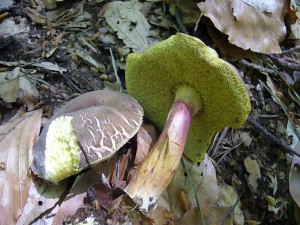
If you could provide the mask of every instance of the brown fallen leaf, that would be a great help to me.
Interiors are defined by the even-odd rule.
[[[32,183],[31,175],[29,170],[32,160],[32,149],[37,140],[40,129],[41,122],[42,110],[38,110],[23,114],[19,119],[19,123],[11,130],[11,122],[2,125],[0,130],[5,131],[6,126],[8,128],[7,133],[2,133],[0,141],[1,150],[0,153],[0,161],[4,169],[0,171],[0,224],[16,224],[17,220],[22,212],[25,204],[29,195],[29,190]]]
[[[103,16],[106,20],[109,25],[117,34],[120,40],[121,38],[127,47],[130,48],[135,52],[141,52],[156,42],[149,39],[150,36],[154,36],[153,30],[147,20],[144,16],[140,11],[142,7],[142,3],[135,1],[128,1],[124,2],[120,1],[113,1],[105,4],[103,8],[104,12]]]
[[[82,175],[78,176],[71,189],[69,193],[59,208],[57,212],[53,213],[55,214],[53,221],[53,225],[58,225],[63,224],[64,220],[69,216],[74,216],[77,211],[83,204],[83,199],[86,195],[87,190],[88,191],[89,187],[99,183],[100,182],[98,174],[102,174],[105,176],[109,176],[112,172],[115,166],[116,162],[115,157],[113,157],[109,160],[101,163],[97,165],[94,165],[92,169]]]
[[[253,160],[249,157],[248,157],[244,160],[244,164],[246,169],[249,174],[249,175],[247,178],[247,182],[248,186],[251,191],[251,192],[255,193],[258,186],[257,180],[261,178],[261,174],[258,162],[255,160]]]
[[[292,197],[298,206],[299,208],[300,206],[300,157],[294,155],[292,161],[291,170],[290,168],[289,177],[289,187],[290,193]],[[295,151],[300,152],[300,142],[298,142],[295,148]]]
[[[287,10],[284,0],[278,0],[274,6],[277,9],[271,13],[264,13],[259,11],[255,8],[246,4],[241,0],[206,0],[208,1],[199,3],[198,5],[203,15],[211,19],[217,29],[228,35],[229,42],[246,50],[249,49],[255,52],[269,54],[276,53],[280,53],[281,51],[279,44],[285,37],[286,33],[286,29],[284,19]]]
[[[111,177],[111,182],[110,182],[112,187],[119,187],[123,189],[125,188],[126,182],[124,181],[124,177],[128,163],[130,159],[131,154],[125,154],[120,157],[118,168],[118,172],[117,169],[114,169],[112,174]]]
[[[141,164],[143,160],[144,160],[148,153],[152,142],[152,138],[145,128],[144,129],[144,125],[142,125],[139,130],[137,134],[137,147],[136,156],[134,162],[135,165],[137,165]]]
[[[240,225],[244,223],[244,219],[239,207],[238,203],[234,210],[233,207],[238,201],[238,197],[233,188],[228,185],[218,184],[215,169],[210,159],[206,156],[199,166],[196,163],[192,163],[186,159],[183,159],[186,169],[180,164],[171,183],[163,193],[162,197],[158,201],[158,206],[151,215],[152,218],[159,221],[172,221],[172,224],[187,224],[191,225],[206,224],[233,224],[233,221]],[[195,193],[186,175],[187,172],[190,174],[195,189]],[[199,202],[201,214],[199,212],[197,208],[197,200]],[[182,192],[184,192],[187,199],[183,200]]]
[[[50,185],[46,183],[42,180],[38,180],[31,183],[31,185],[28,198],[23,210],[16,224],[17,225],[31,224],[36,225],[51,225],[54,218],[54,214],[58,211],[58,206],[55,206],[61,197],[65,190],[67,186],[68,181],[66,180],[58,184],[54,185]]]
[[[15,102],[18,100],[26,104],[27,106],[30,110],[34,108],[34,106],[37,102],[38,91],[33,83],[26,75],[26,74],[25,70],[20,67],[16,67],[14,70],[7,72],[1,72],[0,75],[0,96],[4,101],[8,103]]]

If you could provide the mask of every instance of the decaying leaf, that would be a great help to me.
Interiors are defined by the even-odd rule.
[[[153,44],[148,37],[151,36],[151,32],[150,28],[151,28],[147,20],[144,16],[140,11],[142,4],[136,1],[128,1],[126,2],[116,1],[105,4],[104,8],[104,12],[103,16],[104,16],[108,24],[111,26],[113,30],[117,32],[118,37],[123,40],[126,46],[133,49],[133,51],[137,51],[141,52]]]
[[[187,224],[191,225],[195,224],[232,224],[234,220],[239,224],[243,224],[243,215],[239,207],[238,198],[233,188],[229,186],[219,185],[218,184],[216,176],[216,172],[212,163],[206,156],[199,166],[195,163],[194,164],[185,159],[184,160],[186,167],[186,172],[182,164],[179,166],[172,181],[158,202],[158,206],[151,216],[157,220],[158,215],[164,217],[159,219],[159,221],[164,221],[168,218],[165,216],[171,216],[172,220],[175,224]],[[193,190],[191,183],[190,184],[186,175],[188,173],[190,174],[196,193]],[[201,212],[201,215],[197,209],[197,200],[199,203]],[[234,210],[233,206],[238,207]],[[184,197],[185,195],[187,199],[185,201]],[[162,215],[161,211],[165,211]],[[184,195],[181,194],[183,191]]]
[[[276,11],[277,10],[277,6],[278,2],[277,0],[259,1],[261,0],[241,0],[245,3],[255,8],[260,12],[271,12],[271,13]]]
[[[245,3],[241,0],[228,0],[224,1],[220,0],[207,0],[206,2],[197,4],[199,7],[203,15],[210,18],[216,28],[224,33],[228,35],[229,42],[246,50],[249,49],[253,51],[267,54],[276,53],[280,53],[281,51],[279,44],[285,37],[286,33],[286,28],[284,22],[284,17],[286,13],[285,0],[279,0],[272,6],[277,8],[273,13],[262,13],[255,8]]]
[[[51,225],[54,219],[54,215],[57,211],[59,207],[55,207],[56,203],[57,203],[64,192],[67,186],[67,181],[64,181],[59,184],[55,185],[51,185],[47,184],[41,180],[37,181],[31,183],[31,185],[28,198],[23,210],[16,224],[17,225],[31,224],[35,220],[34,225]],[[47,213],[45,216],[45,211]]]
[[[85,1],[81,1],[74,7],[67,9],[62,12],[57,8],[57,9],[49,11],[45,13],[42,13],[40,9],[42,8],[41,6],[36,9],[27,7],[26,6],[23,10],[31,19],[34,22],[41,25],[47,25],[47,22],[51,22],[52,27],[59,27],[64,28],[68,30],[78,30],[86,28],[87,26],[91,24],[92,15],[87,12],[83,10],[83,7],[86,2]]]
[[[78,209],[82,204],[83,206],[84,198],[86,197],[86,193],[80,193],[82,194],[75,195],[71,197],[67,200],[62,203],[59,209],[55,215],[52,225],[59,225],[63,224],[63,223],[68,216],[70,216],[75,215]]]
[[[124,181],[124,178],[127,166],[131,156],[130,154],[125,154],[120,157],[118,164],[118,169],[114,169],[111,178],[111,182],[110,182],[112,187],[119,187],[123,189],[124,189],[126,185],[126,181]]]
[[[22,18],[20,22],[17,25],[15,22],[13,19],[14,18],[9,17],[0,23],[0,36],[4,36],[13,35],[17,34],[22,33],[26,35],[25,33],[28,33],[30,30],[29,25],[28,27],[26,18]]]
[[[241,138],[241,139],[246,147],[249,147],[250,146],[252,142],[252,138],[250,136],[248,132],[242,132],[240,136]]]
[[[268,201],[268,211],[274,212],[276,214],[279,212],[280,208],[281,207],[276,207],[277,202],[275,198],[271,196],[267,195],[266,198],[267,203]]]
[[[142,124],[137,134],[137,148],[136,155],[134,163],[136,165],[142,164],[141,163],[147,155],[149,151],[152,142],[152,138]]]
[[[255,193],[258,186],[257,179],[260,179],[261,177],[260,169],[258,164],[256,160],[253,160],[249,157],[248,157],[244,160],[244,164],[248,173],[250,174],[247,180],[247,183],[250,190],[254,193]]]
[[[0,75],[0,98],[2,98],[6,103],[16,102],[17,100],[18,99],[23,102],[27,105],[29,109],[32,109],[37,102],[38,91],[32,81],[28,79],[23,71],[20,67],[16,67],[13,71],[9,72],[1,72]]]
[[[225,208],[228,207],[232,207],[232,209],[231,209],[234,215],[233,217],[233,221],[235,225],[244,225],[244,216],[242,211],[240,207],[240,204],[238,196],[236,192],[233,187],[224,183],[219,185],[219,198],[218,205]]]
[[[174,17],[176,13],[176,10],[179,10],[181,14],[182,18],[184,24],[190,27],[196,26],[195,25],[200,15],[200,12],[196,4],[197,1],[191,0],[165,0],[165,2],[169,2],[170,4],[170,12]]]
[[[290,168],[289,177],[289,187],[290,193],[292,197],[298,206],[300,207],[300,157],[294,155],[292,161],[291,170]],[[299,141],[294,149],[296,152],[300,153],[300,143]]]
[[[7,10],[11,7],[13,7],[11,6],[15,3],[14,2],[13,0],[1,0],[0,5],[0,12]]]
[[[112,173],[112,172],[115,167],[116,160],[113,156],[110,160],[106,161],[94,166],[92,170],[90,170],[82,175],[77,177],[72,187],[67,196],[64,200],[54,217],[53,224],[54,225],[62,224],[65,219],[69,216],[74,215],[80,206],[83,205],[83,201],[81,201],[86,195],[87,190],[88,191],[89,187],[94,185],[100,182],[98,174],[102,174],[106,176]]]
[[[86,63],[91,66],[92,66],[101,71],[104,71],[105,67],[102,63],[100,63],[89,54],[88,52],[81,48],[78,48],[75,50],[75,54],[79,57]]]
[[[59,66],[58,65],[51,62],[43,61],[45,62],[33,63],[31,64],[32,66],[46,69],[46,70],[58,72],[62,74],[63,73],[67,71],[67,69]]]
[[[290,3],[290,8],[289,10],[291,14],[295,14],[293,15],[295,22],[295,23],[290,25],[291,31],[291,33],[289,37],[291,39],[299,39],[300,37],[300,6],[299,1],[295,0],[291,0]]]
[[[38,110],[39,111],[34,111],[23,114],[19,123],[12,129],[8,129],[6,133],[1,136],[0,144],[1,148],[0,155],[0,160],[1,164],[5,165],[0,172],[0,224],[16,224],[17,221],[23,210],[25,204],[29,195],[29,191],[32,181],[29,169],[32,161],[32,153],[33,147],[36,142],[40,130],[42,111]],[[6,123],[1,126],[1,131],[5,130]],[[7,123],[9,128],[11,126]]]

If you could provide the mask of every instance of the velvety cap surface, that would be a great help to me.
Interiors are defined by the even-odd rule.
[[[136,134],[142,123],[143,113],[143,109],[134,98],[126,94],[110,91],[94,91],[82,95],[76,98],[61,108],[45,126],[34,149],[34,158],[32,168],[34,173],[43,178],[49,181],[56,182],[79,172],[90,164],[94,164],[102,161],[110,157],[126,143],[131,138]]]

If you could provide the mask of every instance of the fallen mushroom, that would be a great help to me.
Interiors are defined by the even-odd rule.
[[[137,101],[129,95],[111,91],[94,91],[82,95],[74,99],[59,110],[45,126],[34,149],[34,156],[32,167],[33,172],[44,179],[53,182],[57,182],[77,173],[86,168],[91,164],[95,164],[109,158],[127,142],[131,138],[136,134],[142,122],[143,110]]]
[[[243,83],[234,67],[218,57],[217,53],[198,39],[184,34],[179,33],[150,48],[143,53],[134,53],[129,55],[126,64],[126,81],[128,93],[136,98],[143,107],[145,112],[145,117],[163,130],[158,140],[128,185],[125,190],[139,206],[141,210],[149,211],[154,208],[157,199],[170,182],[179,163],[185,147],[184,155],[193,161],[201,161],[212,140],[213,135],[222,128],[229,126],[236,128],[242,125],[251,110],[250,101]]]

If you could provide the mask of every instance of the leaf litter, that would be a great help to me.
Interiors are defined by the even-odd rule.
[[[32,1],[26,5],[13,5],[10,0],[5,8],[0,2],[0,12],[14,12],[10,16],[4,15],[6,19],[0,19],[0,53],[0,69],[4,83],[0,81],[0,122],[6,125],[0,127],[0,139],[15,130],[23,123],[22,114],[42,107],[45,118],[50,118],[54,111],[67,101],[84,92],[101,89],[126,90],[124,79],[124,66],[128,53],[142,50],[184,28],[176,16],[181,12],[189,33],[196,25],[196,35],[221,52],[221,56],[234,61],[240,71],[252,101],[252,118],[260,123],[270,133],[276,135],[282,144],[295,147],[299,139],[299,65],[299,47],[297,43],[299,24],[299,13],[297,2],[291,1],[290,6],[282,5],[282,1],[270,1],[264,5],[258,1],[235,0],[225,4],[216,3],[217,9],[222,9],[222,19],[216,22],[206,14],[199,19],[201,11],[194,2],[178,1],[166,1],[166,6],[160,1],[143,2],[131,1],[122,2],[82,1],[61,1],[51,10],[44,10],[42,2]],[[214,147],[208,153],[213,159],[206,158],[200,165],[188,163],[185,159],[186,171],[181,164],[173,181],[161,199],[152,219],[139,213],[134,203],[121,190],[131,178],[136,168],[159,133],[152,128],[141,131],[137,139],[131,140],[124,148],[119,159],[89,171],[70,181],[57,185],[49,185],[39,180],[32,181],[31,174],[27,171],[27,187],[22,190],[26,195],[20,209],[16,208],[18,217],[12,217],[17,224],[60,224],[64,221],[79,223],[83,221],[104,222],[108,224],[154,224],[191,224],[191,220],[198,224],[204,223],[227,224],[295,224],[292,199],[299,205],[297,169],[297,157],[288,155],[277,145],[255,131],[255,127],[248,122],[241,130],[226,129],[215,136]],[[250,14],[256,15],[255,26],[250,26],[236,30],[237,21],[245,22]],[[249,38],[249,32],[257,35],[257,40],[268,40],[269,45],[261,45],[259,41],[252,42]],[[292,27],[288,39],[284,40],[285,28]],[[0,166],[2,174],[10,163],[1,162]],[[27,107],[17,113],[16,107],[21,105]],[[283,14],[288,16],[287,23],[283,24]],[[183,12],[187,9],[193,9],[189,16]],[[188,173],[194,186],[194,191],[187,177]],[[204,17],[212,19],[211,23],[206,23]],[[201,6],[213,3],[208,0]],[[227,10],[228,3],[234,10]],[[273,22],[268,21],[267,14]],[[112,197],[111,193],[118,193]],[[93,195],[98,197],[89,199]]]

